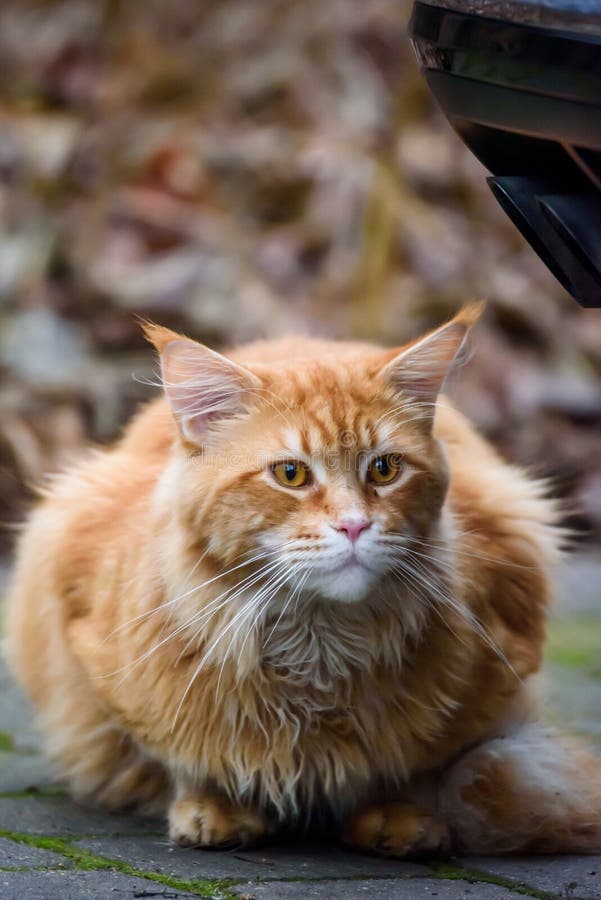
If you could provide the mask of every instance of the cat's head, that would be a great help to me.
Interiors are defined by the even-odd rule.
[[[393,573],[409,540],[435,531],[449,481],[444,451],[433,434],[434,409],[440,389],[481,309],[470,305],[448,323],[402,349],[384,350],[366,345],[328,344],[307,340],[302,355],[298,355],[299,341],[290,343],[292,356],[278,359],[273,344],[267,353],[237,351],[232,356],[253,361],[244,365],[159,326],[147,326],[147,335],[160,352],[164,387],[177,427],[170,486],[191,546],[202,547],[228,567],[252,558],[263,572],[256,584],[298,586],[299,592],[313,592],[328,600],[352,603],[362,600],[386,574]]]

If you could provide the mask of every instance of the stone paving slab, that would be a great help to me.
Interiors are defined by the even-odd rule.
[[[276,844],[270,847],[233,851],[211,851],[178,848],[169,845],[166,838],[140,837],[134,838],[90,839],[78,841],[74,846],[90,851],[96,855],[125,861],[137,868],[187,879],[218,879],[222,878],[259,880],[266,879],[347,877],[352,878],[413,877],[432,873],[428,867],[410,862],[374,857],[343,850],[334,845],[325,846],[305,839]]]
[[[434,897],[438,900],[519,900],[524,900],[524,896],[501,886],[480,883],[474,884],[461,880],[450,881],[430,878],[412,880],[344,881],[298,882],[251,884],[237,887],[235,893],[247,900],[306,900],[310,898],[332,898],[332,900],[366,900],[370,897],[376,897],[380,900],[429,900]]]
[[[509,879],[518,884],[526,884],[532,888],[555,893],[562,897],[578,900],[601,900],[601,855],[585,857],[574,856],[552,857],[490,858],[477,857],[462,859],[461,864],[473,871],[483,871]]]
[[[129,815],[115,815],[77,805],[67,797],[47,796],[20,796],[18,797],[0,797],[0,829],[13,832],[19,832],[42,835],[72,836],[130,834],[151,833],[155,834],[163,832],[162,824],[155,819],[144,819]]]
[[[588,677],[579,671],[566,666],[554,665],[546,669],[546,707],[548,719],[559,729],[579,735],[595,747],[598,754],[601,749],[601,680]],[[599,624],[599,654],[601,658],[601,618]]]
[[[15,752],[12,753],[0,753],[0,791],[4,793],[25,791],[30,789],[52,787],[54,780],[48,762],[43,756],[36,754],[23,754]]]
[[[42,738],[34,726],[34,708],[23,691],[14,681],[1,652],[2,648],[0,642],[0,729],[2,734],[9,734],[16,751],[26,753],[39,752],[42,747]]]
[[[117,900],[133,900],[133,898],[155,898],[165,900],[185,900],[198,896],[140,878],[106,871],[98,872],[37,872],[28,872],[0,873],[0,897],[4,900],[61,900],[106,900],[113,897]]]
[[[33,868],[72,868],[69,860],[59,854],[43,849],[26,845],[4,838],[0,838],[0,869]],[[2,875],[0,871],[0,884],[2,879]]]
[[[557,566],[553,574],[555,602],[553,612],[557,617],[566,617],[590,614],[601,616],[601,600],[599,589],[601,582],[601,557],[599,553],[594,551],[574,554]]]

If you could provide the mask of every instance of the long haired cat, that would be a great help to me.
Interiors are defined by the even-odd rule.
[[[133,807],[168,817],[171,838],[183,845],[222,847],[252,842],[283,824],[328,820],[350,846],[397,856],[446,848],[477,853],[601,851],[601,763],[583,749],[555,737],[537,722],[531,678],[540,666],[549,591],[548,568],[558,554],[557,512],[537,484],[500,458],[438,392],[480,310],[469,306],[448,323],[401,350],[301,338],[245,345],[226,357],[162,327],[148,325],[147,334],[160,353],[164,395],[142,410],[113,448],[93,455],[53,481],[22,535],[8,614],[8,648],[14,671],[33,699],[52,754],[75,796],[116,808]]]

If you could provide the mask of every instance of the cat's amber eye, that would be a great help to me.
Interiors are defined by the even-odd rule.
[[[382,485],[392,483],[399,475],[402,469],[402,457],[397,452],[380,456],[372,460],[367,470],[367,480],[373,484]]]
[[[310,470],[304,463],[296,460],[288,460],[276,463],[272,467],[273,475],[280,484],[287,487],[297,488],[305,486],[310,483]]]

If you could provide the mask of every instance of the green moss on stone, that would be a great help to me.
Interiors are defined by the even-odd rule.
[[[550,624],[548,640],[547,655],[552,662],[574,668],[584,672],[591,677],[601,679],[601,617],[595,616],[582,616],[554,621]]]
[[[9,733],[0,730],[0,752],[10,752],[14,751],[14,741],[12,737]]]
[[[481,870],[468,869],[451,863],[444,863],[434,864],[432,876],[444,880],[463,880],[473,884],[482,883],[492,884],[503,887],[516,893],[542,900],[561,900],[560,896],[533,887],[522,882],[516,882],[511,879]]]
[[[0,791],[0,799],[28,798],[35,797],[68,797],[69,793],[65,788],[48,786],[41,788],[36,786],[32,786],[24,789],[12,791]]]
[[[139,869],[125,862],[96,855],[80,848],[73,846],[72,841],[78,838],[69,839],[12,832],[0,829],[0,836],[23,844],[59,854],[70,861],[78,871],[111,870],[134,877],[143,878],[177,890],[195,894],[199,896],[229,900],[233,897],[230,888],[236,882],[224,879],[188,880]]]

